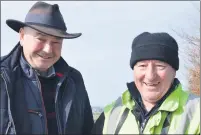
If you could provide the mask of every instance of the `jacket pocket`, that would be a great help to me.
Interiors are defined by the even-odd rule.
[[[36,110],[31,110],[29,109],[28,111],[31,122],[32,131],[30,132],[33,134],[44,134],[44,130],[43,117],[44,117],[40,111]]]

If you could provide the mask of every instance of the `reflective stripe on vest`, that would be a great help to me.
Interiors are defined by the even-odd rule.
[[[116,119],[117,120],[119,115],[122,108],[122,104],[121,97],[119,97],[116,101],[114,106],[110,114],[109,121],[108,120],[107,134],[114,134],[116,129],[116,123],[117,125],[116,121],[117,123]]]
[[[176,134],[180,134],[185,133],[186,130],[188,125],[189,125],[191,120],[192,120],[194,114],[197,108],[196,106],[200,99],[201,98],[196,98],[198,97],[192,94],[190,94],[186,103],[186,105],[184,113],[183,112],[181,120],[180,124],[181,123],[179,127],[176,132]]]
[[[196,109],[196,105],[199,101],[201,99],[196,97],[199,97],[192,94],[189,94],[188,99],[187,98],[185,109],[182,115],[181,120],[179,127],[176,132],[180,134],[185,133],[186,130],[188,125],[189,125],[190,121],[191,120]],[[107,134],[114,134],[117,126],[118,125],[117,121],[123,106],[121,97],[119,97],[116,101],[109,116],[109,120],[107,126]],[[167,134],[169,129],[170,125],[166,127],[163,127],[161,133],[166,134]],[[169,113],[165,121],[166,122],[170,123],[171,122],[170,119],[172,113]]]

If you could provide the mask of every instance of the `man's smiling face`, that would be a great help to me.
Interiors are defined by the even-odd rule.
[[[155,103],[163,97],[167,92],[171,86],[172,83],[175,77],[176,73],[175,69],[173,68],[168,64],[164,62],[157,60],[144,60],[136,63],[134,67],[134,80],[135,84],[141,95],[142,99],[143,100],[150,103]]]
[[[61,51],[62,47],[63,39],[45,34],[35,30],[29,27],[25,27],[20,29],[20,42],[23,48],[23,52],[24,56],[27,61],[33,68],[38,70],[41,71],[45,71],[55,63],[58,61],[61,55]]]

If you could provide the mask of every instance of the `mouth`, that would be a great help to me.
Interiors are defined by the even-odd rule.
[[[40,58],[45,59],[47,60],[52,58],[52,55],[51,57],[49,56],[42,56],[38,54],[37,54]]]
[[[143,82],[146,86],[151,87],[156,87],[159,83],[160,85],[160,82],[154,83],[149,83]]]

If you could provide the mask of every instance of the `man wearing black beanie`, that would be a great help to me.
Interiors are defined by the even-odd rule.
[[[176,78],[176,72],[179,68],[178,45],[175,39],[167,33],[155,33],[143,32],[135,38],[132,43],[132,49],[130,61],[130,66],[133,71],[134,81],[130,83],[127,83],[128,90],[123,93],[115,102],[105,107],[104,112],[100,116],[96,122],[93,129],[93,133],[104,134],[200,134],[200,98],[186,91],[183,91],[180,81]]]
[[[178,71],[179,67],[178,46],[177,43],[173,37],[166,33],[151,33],[145,32],[141,34],[134,39],[132,45],[132,52],[131,54],[130,65],[133,70],[133,66],[139,61],[146,60],[152,60],[152,59],[164,61],[165,62],[172,66],[176,71],[177,69]]]

